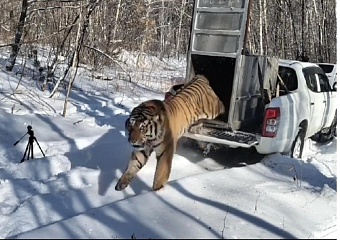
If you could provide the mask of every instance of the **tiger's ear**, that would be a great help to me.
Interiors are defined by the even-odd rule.
[[[127,118],[125,122],[125,128],[128,128],[130,124],[130,118]]]
[[[154,116],[153,115],[153,120],[156,121],[157,121],[161,122],[162,120],[161,115],[157,114]]]

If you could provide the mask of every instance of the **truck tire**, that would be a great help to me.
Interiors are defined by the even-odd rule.
[[[292,144],[290,155],[291,158],[301,158],[302,156],[304,145],[305,132],[303,128],[301,126]]]
[[[331,124],[331,126],[323,129],[312,137],[312,141],[313,140],[319,143],[326,143],[332,140],[333,140],[333,138],[337,136],[337,114],[335,114],[334,118]]]

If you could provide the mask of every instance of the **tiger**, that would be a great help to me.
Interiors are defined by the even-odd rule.
[[[120,191],[126,188],[137,174],[147,162],[151,154],[155,151],[157,162],[153,181],[152,190],[156,191],[164,187],[168,181],[170,175],[173,157],[176,150],[176,146],[178,141],[192,124],[202,119],[213,119],[225,112],[225,107],[211,87],[207,78],[202,75],[195,75],[191,80],[175,92],[177,93],[163,100],[154,99],[143,102],[133,109],[130,115],[125,122],[125,128],[128,140],[134,149],[131,154],[131,157],[125,170],[115,186],[115,191]]]
[[[177,85],[173,85],[170,90],[165,93],[165,100],[169,99],[167,98],[172,98],[174,96],[184,88],[184,84],[175,84]]]

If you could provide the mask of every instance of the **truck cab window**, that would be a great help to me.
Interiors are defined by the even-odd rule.
[[[306,79],[307,86],[310,90],[314,92],[318,92],[317,85],[317,81],[316,76],[315,74],[311,74],[307,76]]]
[[[281,67],[280,65],[279,70],[279,75],[289,91],[293,91],[297,89],[298,88],[297,77],[294,69],[287,67]],[[281,83],[280,85],[280,93],[284,92],[284,85],[283,87]],[[280,83],[279,79],[278,78],[278,83]],[[281,95],[283,94],[279,94]]]
[[[311,68],[307,68],[303,69],[303,73],[306,81],[307,86],[310,90],[314,92],[318,92],[317,72],[317,71],[318,70],[313,67],[309,67]]]
[[[320,85],[320,88],[321,92],[329,92],[331,91],[331,87],[328,80],[327,76],[326,76],[322,74],[318,74],[319,81]]]

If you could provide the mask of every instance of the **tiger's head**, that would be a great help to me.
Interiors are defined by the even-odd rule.
[[[126,135],[128,136],[128,140],[134,148],[143,148],[147,145],[151,146],[152,144],[163,136],[163,128],[164,130],[161,114],[160,112],[156,111],[157,109],[150,106],[137,106],[132,112],[129,118],[126,120],[125,125]]]

